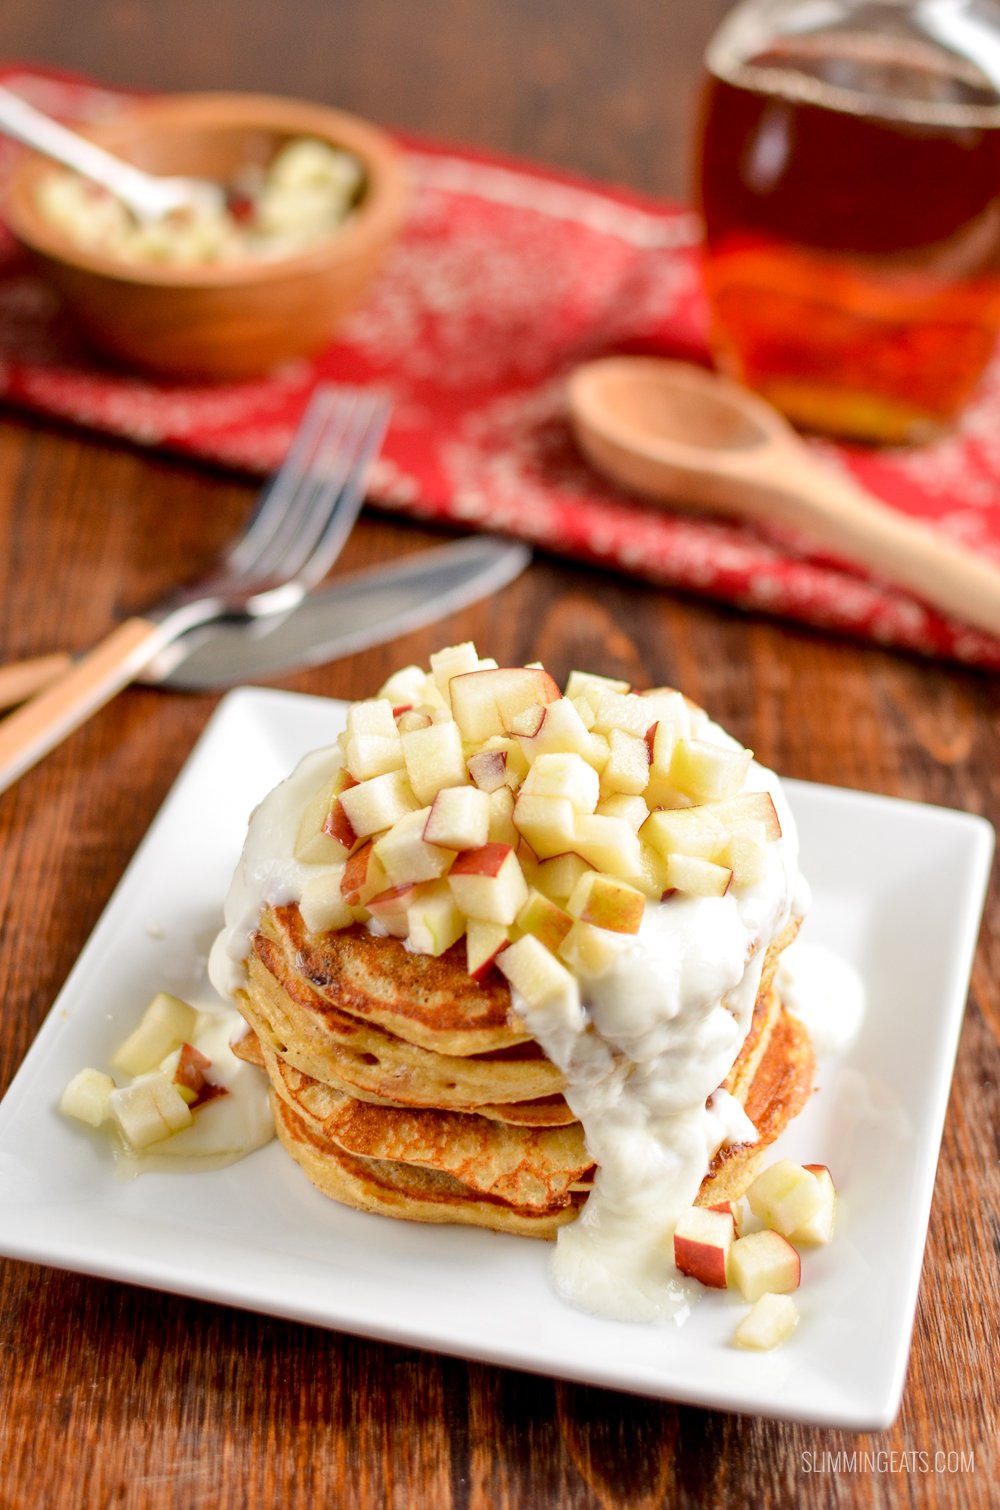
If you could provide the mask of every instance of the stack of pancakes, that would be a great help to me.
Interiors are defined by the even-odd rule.
[[[467,975],[464,940],[438,958],[408,952],[401,940],[375,935],[360,927],[311,935],[295,905],[265,907],[248,962],[248,983],[238,1002],[251,1030],[234,1050],[264,1068],[269,1078],[277,1135],[319,1190],[347,1206],[416,1221],[461,1223],[545,1238],[573,1219],[586,1199],[595,1171],[578,1122],[564,1099],[562,1075],[512,1013],[509,985],[497,971],[478,982]],[[764,1149],[803,1105],[812,1090],[814,1062],[808,1035],[782,1007],[772,984],[778,958],[798,928],[793,922],[767,952],[750,1030],[724,1086],[742,1105],[759,1134],[756,1143],[725,1146],[715,1157],[697,1199],[708,1204],[737,1196],[747,1187]]]

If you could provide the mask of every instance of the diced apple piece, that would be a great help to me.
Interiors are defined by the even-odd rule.
[[[764,824],[758,821],[748,821],[746,826],[734,832],[718,857],[719,861],[732,869],[734,885],[752,885],[763,877],[767,866],[768,840]]]
[[[641,831],[641,839],[664,857],[677,854],[713,861],[721,853],[731,836],[731,831],[717,818],[715,805],[652,811]]]
[[[608,738],[604,734],[591,732],[588,747],[584,753],[585,757],[598,773],[602,775],[607,766],[610,756],[610,746]]]
[[[553,952],[558,952],[560,945],[572,926],[573,920],[569,914],[537,889],[531,889],[527,899],[517,915],[516,922],[520,929],[537,937]]]
[[[649,845],[645,843],[640,843],[640,870],[638,875],[632,878],[632,882],[648,899],[659,901],[665,894],[673,889],[667,884],[667,860]]]
[[[578,855],[573,853],[564,853],[543,860],[539,866],[536,876],[536,886],[555,901],[565,901],[571,894],[581,875],[592,868],[589,864]]]
[[[743,1223],[743,1217],[741,1205],[738,1201],[726,1200],[712,1205],[708,1209],[729,1215],[733,1221],[734,1233],[736,1237],[740,1236]]]
[[[736,1329],[733,1339],[734,1345],[741,1348],[762,1351],[770,1350],[780,1345],[790,1337],[798,1325],[799,1313],[794,1301],[786,1294],[765,1293],[759,1297]]]
[[[816,1178],[821,1190],[821,1203],[814,1215],[788,1235],[792,1242],[824,1245],[832,1240],[835,1226],[837,1197],[836,1190],[830,1171],[826,1166],[809,1164],[803,1167]]]
[[[431,805],[423,835],[426,842],[457,851],[479,849],[488,842],[491,807],[488,794],[474,786],[468,785],[441,789],[435,796]]]
[[[708,1208],[694,1206],[682,1212],[675,1226],[673,1237],[674,1262],[680,1272],[696,1279],[705,1286],[722,1289],[727,1288],[727,1270],[730,1253],[735,1239],[734,1222],[730,1214]]]
[[[633,832],[637,833],[650,814],[643,796],[617,792],[602,798],[598,803],[596,811],[599,815],[620,818],[626,822]]]
[[[304,864],[336,863],[343,859],[345,846],[339,840],[325,831],[324,826],[333,804],[340,794],[354,780],[342,769],[332,777],[326,777],[304,809],[297,833],[293,851],[295,858]]]
[[[164,1073],[155,1072],[135,1081],[131,1085],[113,1090],[109,1097],[109,1110],[126,1140],[133,1148],[140,1149],[160,1141],[192,1124],[192,1112],[179,1090]]]
[[[516,789],[520,785],[528,771],[529,763],[522,749],[520,740],[510,735],[493,735],[484,744],[482,748],[484,753],[502,751],[506,757],[506,783]]]
[[[462,736],[457,724],[449,719],[404,734],[401,738],[405,766],[410,785],[418,801],[424,804],[430,803],[440,789],[467,784],[469,778],[462,746]]]
[[[763,1170],[754,1180],[746,1191],[746,1197],[750,1208],[763,1224],[787,1237],[812,1219],[818,1212],[823,1202],[822,1190],[819,1182],[813,1174],[802,1166],[788,1159],[780,1159]]]
[[[698,803],[721,801],[736,795],[742,790],[753,754],[747,749],[735,749],[705,741],[681,738],[675,743],[670,770],[670,778],[675,787]]]
[[[185,1042],[181,1046],[173,1072],[172,1079],[180,1094],[189,1105],[197,1103],[207,1083],[206,1071],[211,1068],[212,1060],[191,1043]]]
[[[650,808],[669,805],[676,794],[671,777],[671,769],[675,745],[680,736],[677,724],[668,718],[659,719],[647,732],[645,739],[649,756],[649,770],[645,797]]]
[[[520,996],[529,1010],[531,1028],[535,1033],[550,1030],[578,1031],[584,1024],[584,1012],[576,979],[552,954],[539,939],[527,933],[497,955],[497,966]]]
[[[367,910],[376,921],[392,936],[402,938],[407,936],[409,930],[408,909],[418,889],[416,883],[407,883],[402,885],[388,888],[371,897],[367,903]]]
[[[729,832],[739,832],[751,825],[762,824],[768,841],[780,839],[782,831],[771,794],[763,790],[742,793],[725,801],[713,803],[701,810],[712,814],[716,822]]]
[[[192,1006],[169,993],[161,992],[148,1005],[136,1029],[119,1047],[111,1058],[112,1068],[129,1075],[141,1074],[156,1068],[167,1054],[195,1035],[198,1014]]]
[[[651,707],[649,701],[634,693],[623,694],[611,691],[603,694],[595,710],[594,732],[608,734],[615,728],[644,739],[647,731],[656,719],[655,709]]]
[[[99,1127],[110,1115],[109,1098],[116,1085],[111,1077],[94,1068],[85,1068],[78,1072],[66,1086],[59,1103],[59,1111],[93,1127]]]
[[[413,899],[407,911],[408,933],[409,943],[414,952],[438,957],[455,944],[465,931],[466,919],[456,904],[448,881],[441,880],[414,887]]]
[[[452,678],[460,674],[473,672],[480,669],[479,657],[474,643],[470,641],[444,648],[430,656],[431,671],[437,687],[443,698],[450,702],[449,693],[449,685]]]
[[[403,770],[398,769],[362,781],[342,794],[339,801],[351,827],[358,838],[365,838],[389,828],[407,813],[414,810],[419,805]]]
[[[638,837],[623,819],[592,814],[594,815],[576,815],[570,842],[561,844],[562,849],[576,852],[597,869],[608,874],[630,879],[637,877],[641,870],[641,857]]]
[[[582,874],[567,903],[567,912],[581,921],[612,932],[635,935],[639,930],[644,914],[646,902],[642,893],[622,880],[591,870]]]
[[[426,842],[422,836],[430,810],[429,806],[408,814],[401,819],[386,833],[374,841],[374,852],[390,883],[396,885],[437,879],[446,873],[454,859],[454,852]]]
[[[538,756],[531,766],[520,788],[520,794],[568,800],[576,814],[593,814],[599,797],[600,785],[596,771],[577,753],[546,753]]]
[[[507,732],[513,719],[531,705],[552,703],[561,696],[558,686],[545,670],[520,667],[471,672],[453,678],[450,686],[452,709],[464,739],[471,743],[481,743],[493,735]]]
[[[729,868],[701,858],[678,854],[672,854],[666,857],[664,869],[665,889],[676,890],[690,895],[708,897],[723,897],[732,883],[732,872]]]
[[[630,947],[633,936],[595,927],[591,924],[576,920],[560,945],[559,954],[573,972],[579,976],[597,978],[611,969],[624,949]]]
[[[513,821],[515,801],[514,792],[506,785],[488,794],[489,808],[489,818],[487,842],[507,844],[516,850],[521,838]]]
[[[585,696],[577,694],[571,697],[565,694],[565,701],[572,704],[585,728],[589,731],[593,728],[595,716],[594,706]]]
[[[467,917],[506,926],[513,923],[528,894],[528,889],[514,851],[507,845],[493,843],[458,855],[447,879],[458,908]]]
[[[355,853],[350,856],[343,869],[340,888],[343,900],[352,908],[365,907],[370,898],[385,889],[389,883],[389,879],[375,851],[374,842],[370,838]]]
[[[299,906],[303,921],[310,932],[317,933],[340,929],[349,925],[354,920],[351,908],[343,895],[342,886],[347,865],[343,864],[337,867],[323,870],[305,882],[302,889]]]
[[[574,838],[576,814],[568,798],[527,794],[522,791],[518,793],[513,812],[513,822],[515,827],[531,846],[540,860],[575,848]]]
[[[388,701],[393,707],[406,705],[416,707],[425,700],[425,690],[428,676],[422,667],[411,664],[393,673],[378,691],[378,698]]]
[[[358,734],[349,736],[346,746],[346,767],[358,782],[363,782],[388,772],[400,771],[403,765],[403,755],[400,735],[393,720],[393,733],[391,737],[373,734]]]
[[[601,773],[601,789],[606,793],[641,794],[646,788],[649,776],[649,754],[645,738],[613,727],[609,733],[609,758]]]
[[[475,786],[486,793],[492,793],[507,784],[507,754],[505,750],[496,749],[478,751],[468,758],[467,767],[470,777]]]
[[[359,837],[356,833],[343,807],[341,797],[337,796],[333,800],[322,826],[322,832],[337,848],[341,860],[357,845]]]
[[[468,974],[478,981],[482,981],[495,963],[496,957],[509,943],[510,933],[505,926],[470,918],[466,921],[466,949]]]
[[[595,712],[600,700],[608,693],[626,694],[629,690],[628,682],[574,669],[570,672],[566,685],[565,694],[567,698],[585,698]]]
[[[576,754],[587,758],[591,744],[588,727],[569,698],[561,698],[556,701],[537,707],[538,715],[533,728],[523,728],[516,722],[511,731],[517,734],[520,747],[529,763],[533,763],[543,754]]]
[[[397,735],[393,711],[394,699],[378,697],[355,701],[348,707],[346,729],[348,740],[351,736],[362,735],[394,739]]]
[[[769,1229],[749,1234],[736,1240],[730,1252],[730,1277],[746,1300],[752,1303],[765,1293],[784,1294],[795,1290],[800,1284],[801,1265],[798,1253],[782,1235]]]
[[[411,707],[403,710],[397,714],[396,719],[397,728],[401,736],[427,727],[434,721],[430,713],[424,709]]]

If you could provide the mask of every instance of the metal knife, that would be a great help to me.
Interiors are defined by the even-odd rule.
[[[222,622],[185,634],[146,667],[139,680],[185,690],[216,690],[334,661],[425,626],[503,588],[524,570],[532,556],[525,544],[482,536],[475,536],[342,577],[323,590],[312,592],[284,617],[255,622]],[[67,667],[70,657],[54,655],[4,668],[0,676],[10,678],[0,690],[0,709],[29,695]]]

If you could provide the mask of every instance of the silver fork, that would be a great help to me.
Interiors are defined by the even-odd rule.
[[[389,403],[380,395],[327,386],[316,389],[281,468],[264,490],[250,522],[222,558],[216,570],[122,623],[64,674],[0,724],[0,792],[6,788],[130,682],[160,652],[190,630],[223,619],[259,619],[288,612],[325,576],[349,535],[363,501],[366,477],[388,424]]]

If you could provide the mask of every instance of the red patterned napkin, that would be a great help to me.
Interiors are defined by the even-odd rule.
[[[278,463],[314,384],[323,378],[378,384],[395,395],[394,419],[372,487],[372,502],[416,517],[517,535],[554,554],[608,566],[646,580],[884,644],[1000,671],[1000,642],[932,612],[911,597],[820,556],[734,523],[646,508],[597,477],[577,454],[564,417],[564,377],[577,362],[608,352],[643,351],[707,361],[692,214],[676,206],[484,155],[420,143],[408,147],[416,194],[405,234],[371,295],[326,353],[253,382],[208,386],[152,382],[112,370],[75,342],[50,294],[6,238],[0,244],[0,399],[135,442],[262,473]],[[1000,563],[1000,362],[956,432],[933,445],[906,452],[871,452],[815,442],[826,464],[850,472],[881,499]],[[66,76],[7,68],[0,78],[45,110],[69,118],[93,117],[118,106],[125,97]],[[0,175],[16,150],[0,142]]]

